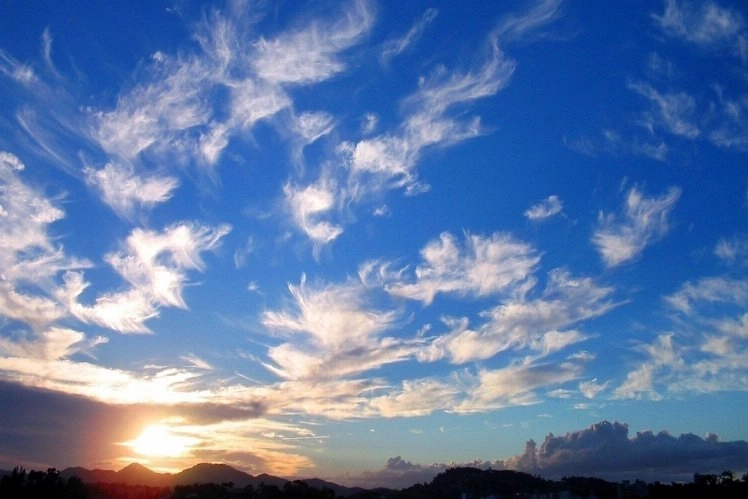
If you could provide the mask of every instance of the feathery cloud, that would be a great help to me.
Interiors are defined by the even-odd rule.
[[[549,197],[534,205],[525,211],[525,216],[530,220],[543,220],[561,213],[564,206],[557,195],[550,195]]]
[[[646,247],[656,242],[663,237],[669,231],[668,217],[680,196],[682,190],[672,186],[666,193],[659,197],[648,198],[640,192],[638,188],[632,187],[627,193],[622,215],[623,220],[617,220],[615,215],[611,214],[606,215],[601,212],[598,218],[598,227],[592,237],[593,241],[605,263],[609,267],[615,267],[639,257]]]

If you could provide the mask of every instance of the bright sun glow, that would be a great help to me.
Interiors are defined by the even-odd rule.
[[[176,434],[164,425],[150,425],[144,429],[142,433],[135,439],[126,443],[129,446],[137,453],[144,456],[155,457],[177,457],[185,455],[188,451],[190,446],[195,443],[194,439]]]

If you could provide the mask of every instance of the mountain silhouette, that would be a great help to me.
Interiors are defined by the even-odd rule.
[[[283,488],[290,480],[264,473],[256,476],[243,472],[225,464],[207,463],[202,463],[174,474],[170,473],[158,473],[138,463],[133,463],[118,471],[97,469],[92,470],[80,467],[66,468],[60,472],[60,476],[65,479],[76,476],[86,483],[106,483],[130,485],[141,485],[159,487],[173,487],[179,485],[188,485],[212,483],[217,484],[232,483],[234,487],[242,488],[251,485],[256,489],[262,485]],[[337,496],[348,496],[364,490],[357,487],[347,487],[315,478],[300,480],[311,487],[320,489],[328,488],[334,491]]]

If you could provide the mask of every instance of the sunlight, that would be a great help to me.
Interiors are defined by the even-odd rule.
[[[188,453],[190,446],[196,443],[196,439],[178,435],[165,426],[160,424],[147,426],[140,435],[135,439],[125,443],[133,449],[133,451],[141,455],[151,457],[178,457],[183,456]]]

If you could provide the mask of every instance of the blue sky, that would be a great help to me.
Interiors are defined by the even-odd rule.
[[[748,279],[748,14],[742,2],[539,2],[179,2],[3,3],[0,12],[0,396],[1,466],[121,468],[134,460],[158,470],[178,470],[202,461],[223,462],[252,473],[325,477],[349,484],[402,486],[426,479],[451,464],[505,467],[551,476],[582,472],[614,478],[689,478],[694,471],[748,470]]]

